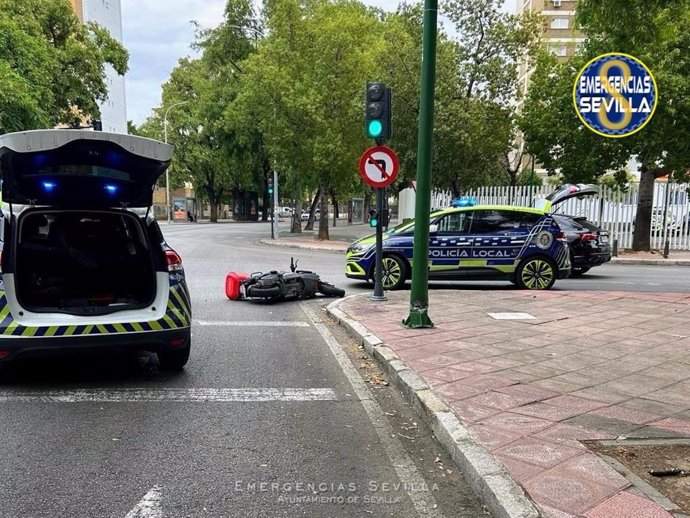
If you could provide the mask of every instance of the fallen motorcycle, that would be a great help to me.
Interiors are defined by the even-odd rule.
[[[342,297],[346,294],[344,290],[336,287],[332,284],[321,280],[318,274],[307,270],[297,270],[297,262],[291,257],[290,272],[270,271],[266,273],[258,272],[247,274],[231,272],[226,275],[226,296],[232,300],[248,299],[269,302],[275,302],[281,300],[293,300],[314,298],[319,294],[329,297]]]

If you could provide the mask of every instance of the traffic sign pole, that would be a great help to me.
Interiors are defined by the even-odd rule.
[[[376,188],[377,207],[379,214],[376,226],[375,264],[374,287],[374,293],[368,298],[373,301],[384,301],[388,300],[384,293],[382,283],[382,229],[383,225],[382,214],[382,209],[385,197],[385,188]]]

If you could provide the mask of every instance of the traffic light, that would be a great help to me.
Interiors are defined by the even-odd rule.
[[[391,90],[384,83],[377,82],[373,83],[367,83],[366,90],[365,121],[365,133],[366,137],[374,139],[388,139],[392,136],[391,125]]]
[[[369,212],[369,221],[370,227],[375,228],[378,226],[379,218],[378,210],[376,209],[370,209]]]
[[[274,191],[273,190],[273,178],[271,177],[268,178],[267,187],[267,191],[269,195],[272,195]]]

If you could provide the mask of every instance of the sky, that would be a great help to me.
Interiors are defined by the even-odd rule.
[[[180,58],[194,55],[191,45],[195,39],[195,29],[192,21],[196,21],[201,28],[215,28],[222,20],[226,0],[121,0],[123,32],[123,43],[130,55],[129,70],[125,77],[127,105],[127,119],[138,125],[153,114],[152,110],[160,105],[162,88]],[[365,0],[365,3],[378,6],[388,10],[395,10],[398,0]],[[514,0],[507,0],[505,9],[510,12],[514,11]]]

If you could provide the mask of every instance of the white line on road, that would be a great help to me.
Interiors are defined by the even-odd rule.
[[[366,386],[357,370],[332,334],[312,306],[302,303],[302,308],[324,339],[350,382],[362,405],[399,477],[405,488],[416,488],[423,487],[426,483],[413,462],[407,454],[391,426],[385,417],[383,411],[371,392]],[[432,518],[443,518],[442,513],[437,508],[436,502],[430,491],[416,491],[409,489],[407,493],[419,515]]]
[[[333,389],[327,388],[224,388],[217,389],[211,388],[169,388],[153,389],[133,388],[131,389],[85,389],[29,392],[21,391],[0,393],[0,403],[27,403],[31,402],[48,403],[109,402],[241,402],[296,401],[333,401],[337,399]]]
[[[309,327],[310,324],[306,322],[296,321],[283,321],[285,322],[277,321],[210,321],[196,320],[196,324],[203,326],[240,326],[275,327]]]
[[[163,516],[161,501],[161,486],[155,486],[150,490],[149,490],[139,503],[127,514],[125,518],[162,518]]]

